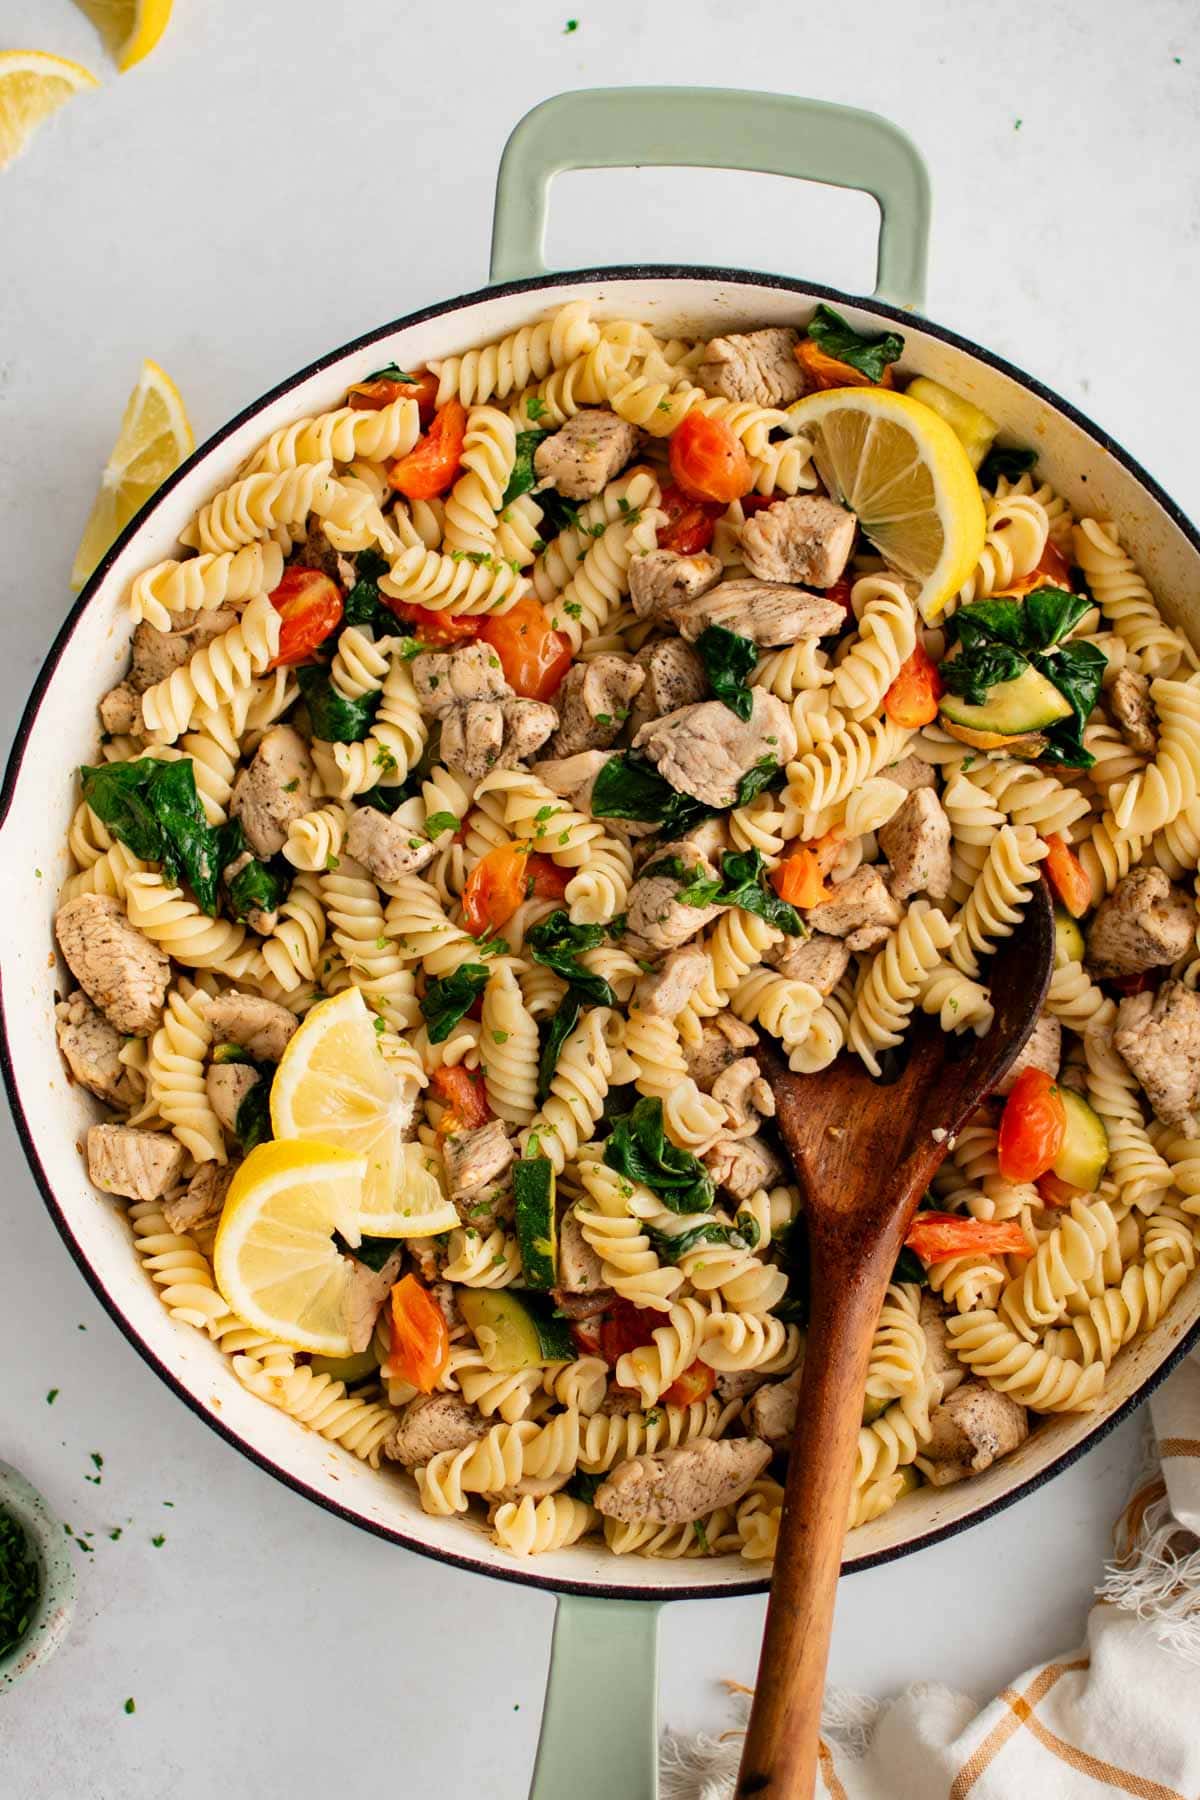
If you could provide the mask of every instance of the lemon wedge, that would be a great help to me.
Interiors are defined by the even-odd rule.
[[[50,54],[34,51],[10,51],[0,53],[0,169],[7,167],[26,147],[38,125],[57,110],[72,96],[99,87],[97,79],[82,65]]]
[[[272,1128],[277,1140],[313,1139],[336,1145],[365,1159],[365,1174],[358,1206],[358,1230],[368,1235],[399,1237],[433,1235],[459,1224],[456,1208],[444,1195],[431,1160],[420,1146],[403,1141],[412,1107],[379,1050],[374,1022],[358,989],[350,988],[312,1008],[292,1037],[276,1070],[270,1097]]]
[[[213,1265],[218,1288],[231,1309],[246,1323],[295,1348],[341,1358],[352,1353],[346,1323],[345,1295],[354,1273],[353,1264],[338,1252],[333,1241],[334,1230],[356,1243],[358,1203],[366,1168],[365,1159],[328,1144],[268,1142],[256,1147],[239,1167],[230,1185],[214,1246]]]
[[[788,408],[793,425],[813,442],[816,465],[831,494],[856,513],[867,538],[894,569],[920,584],[919,605],[923,617],[933,621],[971,573],[985,544],[985,509],[968,455],[951,425],[929,407],[907,395],[873,387],[836,389],[811,394]]]
[[[109,54],[122,72],[137,64],[154,49],[170,21],[173,0],[75,0],[77,4],[96,27]]]
[[[123,528],[194,447],[194,436],[180,395],[174,383],[155,362],[146,360],[126,407],[118,439],[102,475],[100,488],[76,555],[71,574],[72,588],[80,589]]]

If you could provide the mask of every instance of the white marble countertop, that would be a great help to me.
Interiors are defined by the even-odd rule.
[[[102,65],[90,28],[65,0],[8,0],[1,44],[59,50],[103,73],[103,90],[71,105],[0,183],[0,520],[4,632],[0,718],[13,722],[69,598],[65,576],[126,396],[144,354],[162,361],[183,390],[199,437],[313,355],[385,319],[483,282],[495,164],[508,128],[535,101],[570,86],[669,82],[787,88],[883,111],[908,129],[929,159],[935,202],[929,312],[1045,379],[1117,435],[1193,515],[1200,509],[1195,421],[1200,252],[1196,125],[1200,35],[1190,0],[1075,0],[1005,15],[957,0],[795,9],[743,0],[735,15],[708,0],[527,0],[519,7],[398,8],[381,0],[319,10],[307,0],[178,0],[172,30],[148,64],[119,80]],[[92,1531],[73,1637],[53,1665],[0,1705],[0,1790],[15,1800],[208,1800],[215,1795],[438,1792],[520,1800],[531,1766],[553,1609],[549,1598],[446,1569],[351,1530],[270,1480],[181,1408],[99,1310],[53,1230],[6,1121],[0,1285],[0,1454],[27,1472],[78,1532]],[[1138,1454],[1133,1420],[1021,1507],[921,1556],[848,1580],[840,1596],[831,1678],[874,1693],[937,1678],[982,1694],[1037,1658],[1078,1642],[1091,1587]],[[682,171],[577,175],[561,183],[549,243],[560,267],[650,258],[746,263],[860,288],[871,284],[873,208],[864,200],[760,177]],[[668,1608],[663,1631],[663,1712],[669,1724],[719,1723],[721,1676],[752,1680],[764,1603],[745,1599]]]

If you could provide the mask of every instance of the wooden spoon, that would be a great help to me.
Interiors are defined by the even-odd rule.
[[[825,1672],[871,1344],[888,1282],[919,1201],[955,1135],[1012,1064],[1036,1023],[1053,971],[1054,927],[1049,890],[1044,880],[1035,889],[1021,923],[992,959],[989,974],[996,1019],[985,1038],[953,1038],[923,1015],[912,1027],[906,1066],[892,1082],[875,1079],[848,1053],[818,1075],[789,1074],[775,1052],[762,1048],[758,1057],[776,1098],[778,1123],[804,1197],[811,1272],[811,1311],[799,1404],[756,1691],[736,1791],[737,1800],[810,1800],[814,1792]]]

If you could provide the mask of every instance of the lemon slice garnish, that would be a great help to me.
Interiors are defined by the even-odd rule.
[[[935,619],[974,569],[985,541],[985,512],[976,477],[959,438],[946,420],[916,399],[880,388],[847,388],[814,393],[787,409],[795,427],[813,442],[816,466],[831,493],[857,514],[865,536],[896,571],[920,584],[919,607],[926,620]]]
[[[220,1293],[240,1319],[288,1345],[334,1358],[351,1354],[344,1300],[354,1265],[335,1248],[333,1232],[357,1242],[357,1214],[366,1160],[334,1146],[313,1142],[267,1142],[255,1148],[238,1169],[230,1185],[214,1246],[213,1267]]]
[[[77,4],[96,27],[109,54],[122,72],[137,64],[156,46],[171,18],[173,0],[75,0]]]
[[[359,1230],[369,1235],[402,1237],[433,1235],[459,1224],[457,1211],[443,1193],[432,1159],[418,1145],[405,1143],[404,1134],[412,1107],[380,1052],[374,1022],[358,989],[350,988],[312,1008],[290,1040],[271,1086],[271,1127],[278,1140],[314,1139],[333,1144],[365,1158],[365,1175],[359,1205]]]
[[[72,96],[99,87],[96,77],[80,64],[44,52],[15,50],[0,53],[0,169],[7,167],[27,146],[38,125],[57,110]]]
[[[103,473],[100,487],[70,574],[73,588],[81,587],[125,525],[194,448],[194,436],[183,403],[174,383],[156,363],[147,359],[126,407],[119,436]]]

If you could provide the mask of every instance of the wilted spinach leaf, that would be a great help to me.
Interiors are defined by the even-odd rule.
[[[379,577],[389,569],[387,559],[374,549],[366,548],[355,557],[356,581],[345,598],[342,625],[371,627],[378,635],[411,633],[412,627],[396,618],[384,605],[378,586]]]
[[[244,1096],[238,1108],[235,1123],[235,1134],[243,1150],[247,1154],[258,1145],[272,1138],[269,1103],[270,1089],[274,1068],[254,1065],[259,1068],[261,1078]]]
[[[758,650],[754,642],[719,625],[706,627],[696,641],[696,649],[702,659],[712,692],[742,721],[750,720],[753,704],[753,692],[745,683],[758,664]]]
[[[431,980],[420,1002],[420,1009],[427,1022],[429,1042],[434,1044],[444,1042],[454,1028],[470,1009],[487,984],[489,972],[483,964],[468,963],[460,966],[445,978]]]
[[[296,668],[296,677],[308,711],[313,733],[316,738],[333,743],[361,743],[369,734],[380,700],[379,692],[366,694],[360,699],[348,699],[338,691],[326,669],[318,665],[307,665]]]
[[[539,1074],[536,1100],[540,1106],[547,1097],[563,1043],[578,1022],[582,1008],[582,1000],[579,990],[571,986],[548,1023],[539,1056]]]
[[[219,866],[215,833],[207,823],[196,791],[193,764],[187,757],[170,763],[143,757],[133,762],[81,767],[80,773],[83,797],[113,836],[143,860],[161,863],[165,877],[175,884],[186,877],[205,913],[216,915]]]
[[[578,960],[581,953],[599,946],[604,941],[605,929],[602,924],[588,925],[573,925],[566,910],[559,909],[528,931],[525,940],[534,960],[553,970],[570,984],[582,998],[592,1004],[611,1007],[616,1005],[615,995],[607,981],[582,967]]]
[[[1032,449],[994,445],[985,458],[977,473],[979,486],[993,492],[1001,476],[1011,482],[1017,481],[1021,475],[1033,469],[1038,459],[1038,453]]]
[[[888,366],[899,359],[904,349],[904,340],[898,333],[889,332],[873,338],[856,332],[842,316],[826,305],[820,303],[807,329],[807,334],[826,354],[851,366],[876,383],[881,381]]]
[[[551,433],[544,430],[519,431],[516,436],[516,455],[510,479],[502,497],[502,509],[533,488],[538,478],[534,466],[534,459],[537,448]]]
[[[670,1210],[680,1213],[699,1213],[712,1207],[715,1189],[712,1177],[696,1157],[670,1142],[663,1128],[661,1099],[643,1096],[630,1113],[616,1121],[606,1143],[603,1158],[605,1164],[628,1179],[642,1183],[659,1196]]]

